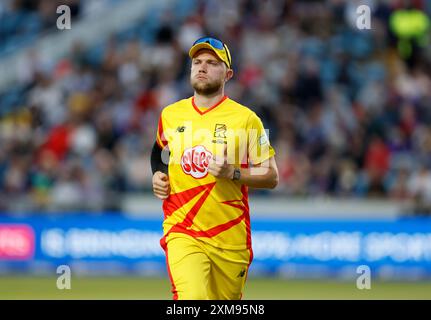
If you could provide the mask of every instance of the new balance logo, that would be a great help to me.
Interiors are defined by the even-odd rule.
[[[184,126],[179,126],[178,128],[177,126],[176,132],[181,132],[181,133],[185,131],[186,127]]]
[[[246,272],[246,270],[244,269],[242,270],[241,270],[237,277],[237,278],[240,277],[242,278],[242,276],[243,278]]]

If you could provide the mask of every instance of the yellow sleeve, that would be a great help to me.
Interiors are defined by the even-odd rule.
[[[249,117],[247,125],[248,139],[248,159],[251,164],[256,165],[261,163],[275,155],[275,151],[270,144],[268,134],[265,130],[261,121],[259,117],[253,112]]]
[[[159,147],[163,149],[168,143],[166,139],[164,134],[163,117],[163,110],[160,115],[158,123],[158,127],[156,137],[156,141],[159,146]]]

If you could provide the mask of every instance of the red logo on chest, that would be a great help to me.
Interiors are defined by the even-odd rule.
[[[185,149],[181,158],[181,166],[184,173],[192,176],[197,179],[204,178],[208,173],[208,166],[210,161],[213,156],[211,152],[207,150],[204,146],[199,145],[192,148]]]

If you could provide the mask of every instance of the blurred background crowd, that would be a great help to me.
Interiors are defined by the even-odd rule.
[[[193,94],[189,81],[190,62],[187,53],[193,41],[206,34],[220,37],[230,48],[235,73],[226,90],[229,97],[253,109],[262,119],[275,149],[280,173],[280,185],[268,195],[291,197],[379,198],[400,201],[413,201],[412,212],[427,213],[431,207],[431,63],[430,29],[431,2],[424,0],[401,1],[355,0],[300,1],[282,0],[239,0],[177,1],[176,7],[150,12],[131,28],[111,35],[108,40],[86,47],[77,40],[67,56],[57,61],[48,61],[31,47],[47,32],[68,32],[56,30],[56,8],[59,3],[70,5],[73,25],[89,12],[107,7],[127,5],[127,1],[103,0],[82,1],[2,0],[0,4],[0,60],[26,45],[30,50],[18,70],[17,83],[0,93],[0,211],[38,210],[59,211],[82,210],[114,212],[120,210],[121,199],[125,194],[151,192],[150,150],[154,141],[159,113],[166,105]],[[369,5],[372,15],[371,30],[358,30],[356,8],[362,4]]]

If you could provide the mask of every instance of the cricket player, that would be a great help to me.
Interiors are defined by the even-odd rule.
[[[272,147],[259,117],[248,108],[230,99],[224,92],[225,85],[233,76],[231,55],[226,44],[216,38],[204,37],[196,41],[190,49],[191,67],[190,81],[195,93],[192,97],[175,102],[162,110],[159,120],[156,141],[152,150],[151,163],[153,174],[152,184],[155,196],[163,201],[164,220],[163,225],[164,235],[160,242],[166,254],[167,267],[172,286],[173,298],[190,300],[213,299],[241,299],[249,267],[253,257],[248,199],[248,187],[274,189],[278,182],[278,172]]]

